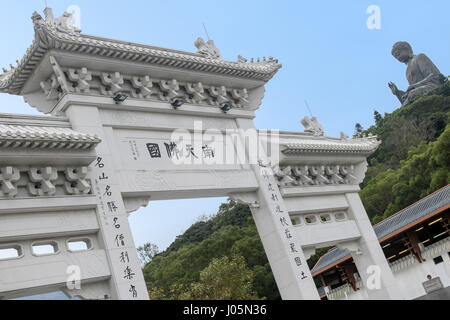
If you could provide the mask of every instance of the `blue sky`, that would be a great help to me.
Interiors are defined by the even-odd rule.
[[[450,5],[448,0],[423,1],[413,0],[384,1],[379,0],[305,1],[281,1],[229,0],[225,1],[139,0],[120,1],[106,0],[46,0],[58,16],[71,4],[81,7],[81,27],[84,33],[181,50],[196,51],[193,43],[198,36],[206,37],[202,24],[206,24],[210,36],[227,60],[236,60],[238,54],[248,58],[274,56],[284,66],[266,88],[266,96],[255,121],[257,127],[297,131],[303,131],[299,120],[308,113],[304,101],[306,100],[329,136],[339,136],[340,130],[352,135],[356,121],[367,127],[373,124],[373,110],[390,113],[400,105],[387,86],[388,81],[394,81],[400,89],[406,89],[405,67],[390,55],[392,44],[400,40],[409,41],[416,53],[424,52],[433,60],[443,74],[450,75],[450,48],[448,16]],[[200,215],[215,213],[223,199],[199,199],[175,201],[155,202],[131,216],[130,220],[137,246],[149,241],[164,249]],[[3,44],[0,54],[0,66],[7,66],[22,57],[33,38],[33,29],[30,17],[35,10],[41,12],[44,8],[44,0],[1,1],[0,38]],[[0,113],[38,114],[38,112],[24,103],[22,98],[2,94],[0,98]],[[371,5],[377,5],[381,10],[381,30],[369,30],[365,24],[369,16],[365,10]]]

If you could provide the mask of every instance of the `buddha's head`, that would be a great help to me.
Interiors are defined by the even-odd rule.
[[[408,42],[405,42],[402,41],[395,43],[392,49],[392,55],[398,60],[403,63],[408,63],[412,58],[414,54],[412,48]]]

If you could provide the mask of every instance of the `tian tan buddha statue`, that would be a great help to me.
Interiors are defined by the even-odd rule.
[[[426,94],[444,82],[445,78],[431,60],[424,54],[414,55],[411,47],[408,42],[398,42],[394,44],[392,51],[392,55],[401,62],[407,64],[406,76],[409,83],[409,86],[406,92],[399,90],[393,82],[389,82],[389,86],[393,94],[399,99],[403,106],[404,106],[410,103],[420,95]]]

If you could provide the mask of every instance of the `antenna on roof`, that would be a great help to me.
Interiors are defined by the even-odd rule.
[[[45,5],[45,8],[48,8],[47,1],[45,0],[43,0]]]
[[[205,30],[206,35],[208,39],[209,42],[210,39],[207,29],[205,25],[206,24],[202,22],[204,30]]]
[[[305,100],[305,104],[311,116],[312,119],[313,115],[309,106],[308,102]]]

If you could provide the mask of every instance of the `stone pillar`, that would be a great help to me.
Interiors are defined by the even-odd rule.
[[[358,270],[370,300],[385,300],[402,299],[401,294],[386,258],[380,245],[377,237],[360,198],[357,193],[349,193],[345,195],[349,205],[349,215],[356,223],[361,233],[361,238],[354,242],[338,245],[340,248],[350,250],[355,264]],[[368,279],[372,274],[367,274],[370,266],[375,266],[379,267],[380,273],[380,283],[381,285],[379,289],[371,289],[367,288]]]
[[[115,173],[112,156],[97,107],[93,106],[85,106],[71,105],[66,109],[66,114],[70,121],[74,130],[98,135],[102,141],[96,148],[98,158],[91,166],[90,178],[92,182],[93,190],[97,198],[97,215],[101,231],[101,235],[107,255],[112,276],[110,280],[110,285],[112,293],[112,299],[125,300],[148,300],[148,293],[137,254],[121,192]]]
[[[241,202],[242,201],[250,204],[251,209],[254,220],[282,298],[285,300],[319,300],[320,298],[314,282],[301,246],[293,230],[293,226],[267,157],[261,144],[258,140],[258,164],[249,163],[252,169],[258,182],[259,188],[253,199],[241,195]],[[236,119],[238,129],[249,130],[255,130],[252,120]],[[256,150],[249,150],[245,142],[245,138],[241,134],[241,142],[244,144],[248,159],[251,159],[248,152],[256,152]],[[236,195],[237,199],[240,195]]]

